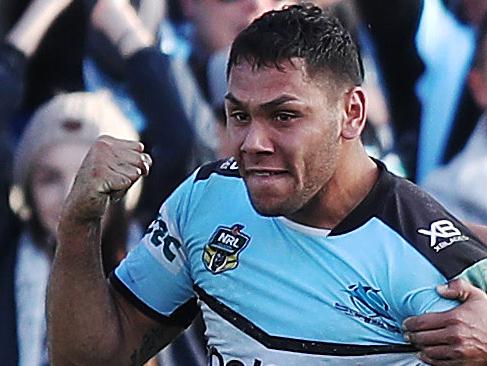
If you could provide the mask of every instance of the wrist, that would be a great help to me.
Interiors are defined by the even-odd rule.
[[[123,58],[127,58],[143,48],[150,47],[153,43],[153,38],[148,32],[135,29],[131,28],[127,28],[118,38],[116,45],[119,51]]]

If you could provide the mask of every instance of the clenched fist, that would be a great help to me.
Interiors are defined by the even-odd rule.
[[[73,186],[67,198],[64,209],[63,216],[75,220],[87,221],[100,219],[106,211],[111,201],[120,199],[133,184],[141,177],[147,175],[152,164],[152,160],[148,154],[144,152],[144,147],[142,143],[135,141],[120,140],[109,136],[100,136],[90,149],[83,161],[75,179]]]

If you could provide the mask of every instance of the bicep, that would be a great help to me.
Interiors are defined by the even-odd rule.
[[[163,348],[178,336],[184,328],[175,324],[166,324],[156,320],[148,316],[141,311],[123,295],[110,284],[114,298],[116,301],[118,312],[123,329],[123,333],[126,340],[125,344],[126,351],[124,356],[127,360],[123,363],[131,366],[142,365],[159,352]]]

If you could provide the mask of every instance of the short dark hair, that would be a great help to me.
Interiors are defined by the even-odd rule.
[[[362,84],[364,77],[364,71],[362,61],[358,49],[349,33],[335,16],[310,3],[304,4],[287,6],[280,10],[271,11],[266,13],[252,23],[237,36],[232,45],[227,70],[227,78],[233,66],[243,61],[250,63],[254,68],[267,67],[282,68],[282,61],[290,61],[294,58],[300,58],[304,59],[308,75],[312,76],[319,72],[331,71],[338,80],[344,82],[350,82],[357,86]]]

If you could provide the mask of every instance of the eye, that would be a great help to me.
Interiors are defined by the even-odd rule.
[[[279,112],[275,114],[274,118],[276,121],[285,123],[290,122],[298,117],[295,113],[289,112]]]
[[[240,111],[234,111],[229,114],[230,119],[234,121],[239,123],[243,123],[248,122],[250,118],[248,114],[244,112]]]

